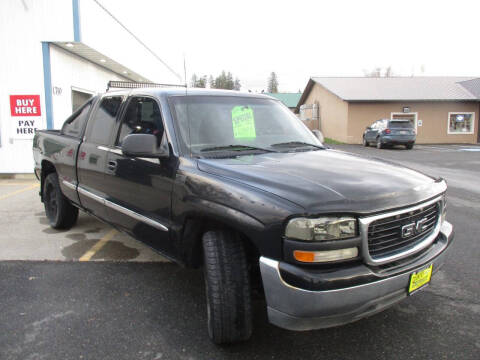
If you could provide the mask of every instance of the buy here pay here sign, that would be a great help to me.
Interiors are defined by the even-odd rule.
[[[10,95],[10,107],[13,126],[11,132],[12,138],[23,139],[32,139],[36,129],[41,124],[41,112],[40,95]]]

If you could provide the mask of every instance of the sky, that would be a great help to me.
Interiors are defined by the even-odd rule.
[[[430,1],[426,0],[368,1],[320,1],[275,1],[257,0],[227,1],[99,0],[103,5],[175,70],[183,75],[183,58],[186,58],[187,80],[194,73],[198,75],[217,75],[224,69],[240,79],[242,90],[260,91],[267,88],[267,79],[272,71],[277,73],[280,92],[296,92],[304,89],[310,76],[364,76],[364,71],[391,66],[396,76],[480,76],[480,1]]]

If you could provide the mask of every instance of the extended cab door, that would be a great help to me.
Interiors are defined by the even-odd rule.
[[[45,151],[53,151],[56,156],[56,167],[59,179],[59,183],[63,194],[74,203],[79,204],[79,200],[77,190],[77,175],[76,164],[79,148],[90,112],[95,103],[95,99],[91,99],[85,103],[82,107],[73,113],[64,123],[60,132],[62,136],[56,138],[60,143],[54,144],[50,143],[48,139],[44,140]],[[57,151],[58,147],[62,147],[61,151]]]
[[[123,155],[121,148],[122,141],[128,134],[151,134],[156,135],[158,146],[164,141],[168,141],[159,105],[155,99],[147,96],[131,96],[127,101],[123,115],[118,127],[118,134],[113,142],[107,156],[107,165],[105,182],[106,186],[108,218],[110,222],[132,234],[136,238],[161,251],[174,256],[174,249],[169,239],[171,197],[175,168],[171,159],[128,157]]]
[[[105,207],[106,188],[105,177],[105,170],[109,145],[113,136],[117,118],[122,104],[124,100],[122,96],[104,96],[99,102],[88,122],[84,141],[80,146],[77,163],[78,183],[78,193],[82,206],[98,217],[105,219],[107,215]]]

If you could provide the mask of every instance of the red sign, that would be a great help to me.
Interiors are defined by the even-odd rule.
[[[10,100],[11,116],[31,116],[29,117],[41,116],[40,95],[10,95]]]

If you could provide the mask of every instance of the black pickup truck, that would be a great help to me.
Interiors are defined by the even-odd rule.
[[[308,330],[340,325],[374,314],[392,305],[428,284],[432,276],[442,265],[446,251],[453,239],[452,225],[446,221],[445,181],[393,164],[326,148],[308,128],[278,101],[268,96],[227,91],[173,88],[142,88],[110,92],[93,98],[67,119],[61,130],[37,131],[34,140],[35,173],[41,182],[40,196],[52,228],[71,228],[75,223],[80,209],[127,233],[184,266],[204,269],[206,290],[209,335],[215,343],[226,343],[249,339],[252,331],[251,292],[264,294],[270,323],[292,330]]]

